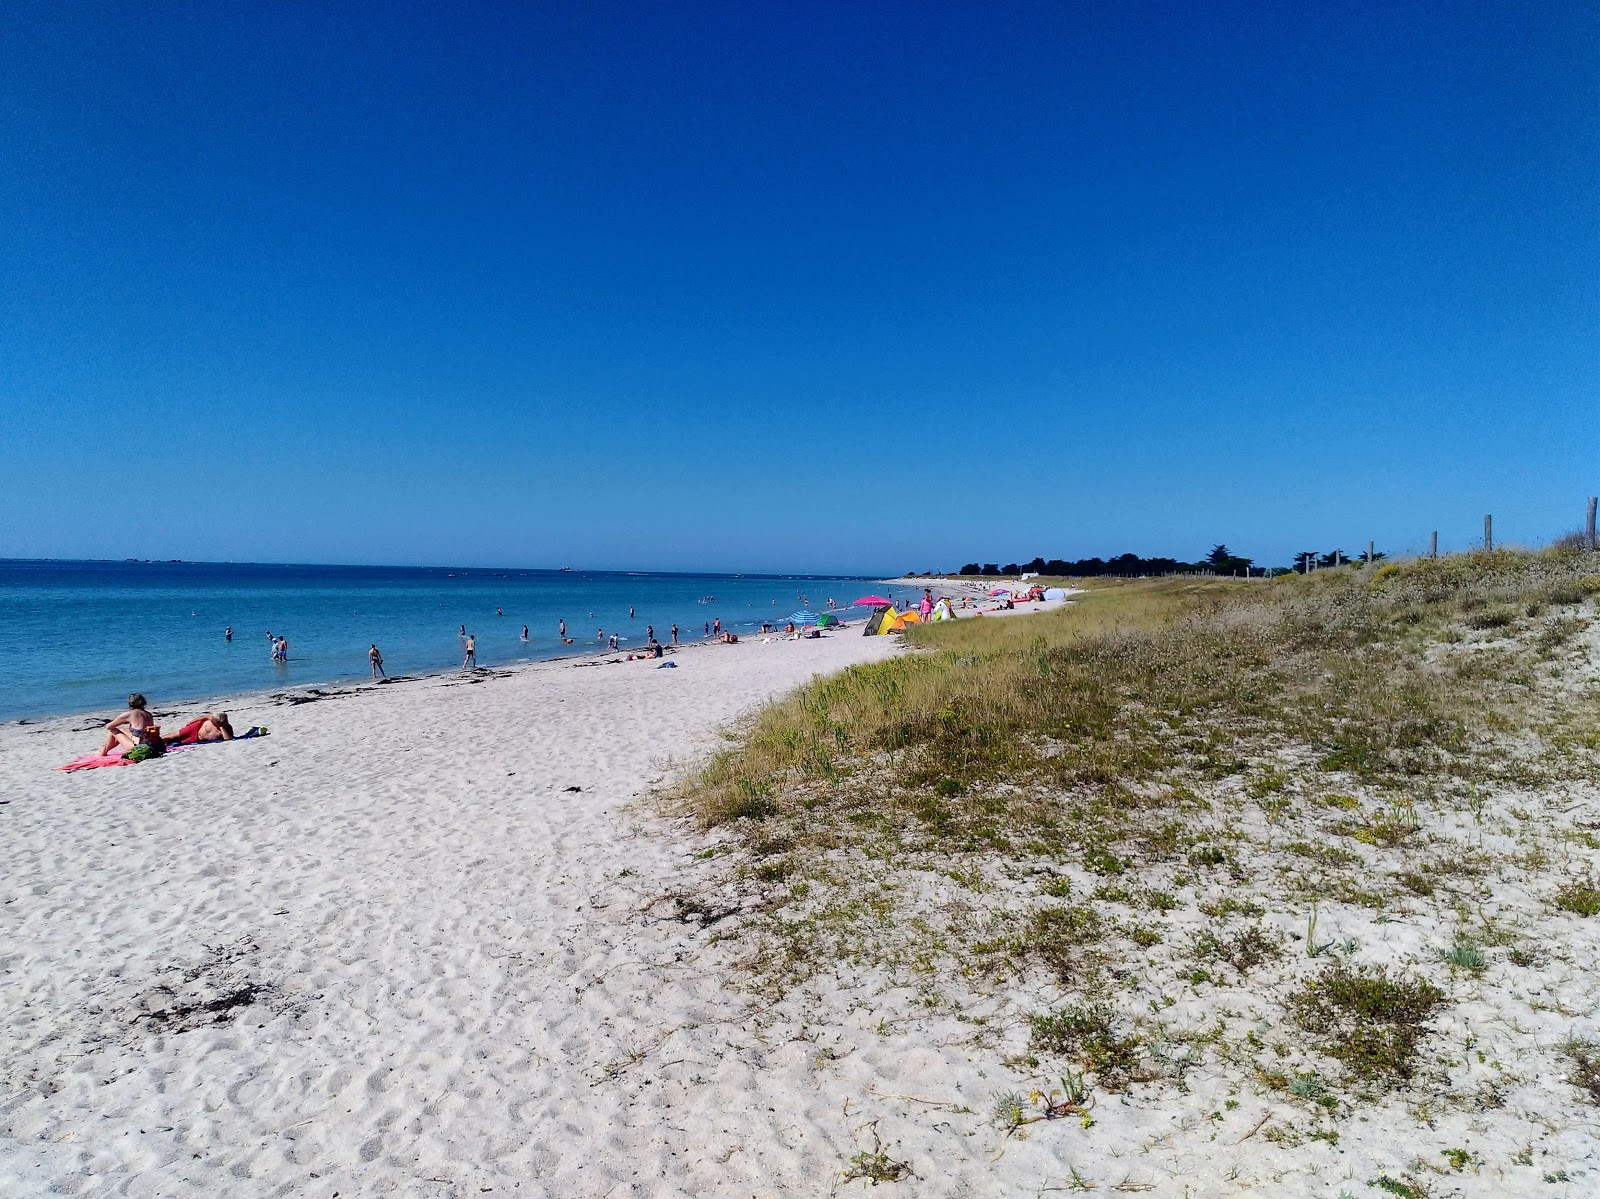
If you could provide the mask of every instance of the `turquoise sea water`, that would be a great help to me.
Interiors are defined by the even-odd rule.
[[[843,605],[883,587],[860,579],[793,576],[720,576],[471,569],[0,560],[0,720],[120,708],[129,691],[141,691],[155,704],[367,677],[367,646],[377,642],[390,676],[458,668],[462,659],[461,625],[476,635],[478,662],[484,667],[603,650],[596,630],[622,635],[622,650],[643,646],[648,624],[664,642],[676,621],[682,642],[703,639],[703,626],[720,616],[724,627],[741,633],[798,610],[802,596],[821,612],[831,597]],[[290,641],[288,664],[273,663],[266,635],[270,631]],[[565,618],[573,645],[562,644],[556,631]]]

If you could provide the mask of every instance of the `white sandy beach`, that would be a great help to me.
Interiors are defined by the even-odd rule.
[[[917,997],[849,977],[765,1011],[730,984],[743,896],[725,887],[713,840],[654,814],[648,798],[676,759],[709,752],[739,715],[815,675],[899,652],[898,638],[864,638],[853,628],[825,639],[704,646],[657,663],[547,664],[480,678],[433,677],[291,706],[257,700],[233,710],[235,726],[269,725],[267,739],[196,748],[142,766],[66,775],[51,768],[98,743],[84,717],[0,729],[0,1195],[157,1196],[810,1196],[866,1190],[841,1172],[855,1154],[882,1146],[913,1169],[898,1193],[935,1196],[1029,1195],[1065,1188],[1075,1168],[1106,1185],[1166,1196],[1337,1195],[1342,1178],[1356,1195],[1387,1132],[1375,1123],[1365,1145],[1285,1151],[1247,1132],[1273,1105],[1253,1096],[1221,1118],[1223,1084],[1198,1078],[1195,1091],[1136,1106],[1113,1099],[1100,1109],[1092,1138],[1073,1126],[1003,1144],[985,1115],[992,1092],[1016,1080],[951,1017],[917,1018]],[[1540,1112],[1538,1079],[1529,1079],[1519,1119],[1549,1126],[1539,1151],[1569,1162],[1595,1152],[1594,1133]],[[1589,1009],[1581,973],[1563,969],[1547,983],[1550,1002]],[[1440,1194],[1522,1194],[1501,1180],[1454,1174]],[[1467,1116],[1443,1117],[1440,1144],[1472,1143]],[[1570,1021],[1521,1013],[1536,1038],[1555,1038]],[[1404,925],[1377,936],[1418,937]]]

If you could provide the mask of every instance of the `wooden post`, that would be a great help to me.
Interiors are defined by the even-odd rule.
[[[1484,547],[1485,551],[1492,551],[1493,547],[1492,515],[1486,515],[1484,519]]]
[[[1587,548],[1593,553],[1597,548],[1596,518],[1597,510],[1597,497],[1589,497],[1587,507],[1586,532]]]
[[[1375,560],[1375,545],[1374,540],[1369,539],[1367,550],[1367,562],[1370,566]]]
[[[1336,548],[1334,555],[1334,566],[1337,567],[1342,565],[1342,551]]]
[[[1438,558],[1438,534],[1435,530],[1431,535],[1430,544],[1430,558]]]

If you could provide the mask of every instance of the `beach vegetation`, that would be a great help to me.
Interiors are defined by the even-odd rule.
[[[1342,1062],[1353,1077],[1368,1082],[1410,1079],[1416,1054],[1434,1011],[1446,1001],[1443,992],[1429,982],[1414,978],[1393,978],[1383,969],[1354,970],[1340,962],[1304,984],[1292,1001],[1295,1021],[1304,1029],[1321,1037],[1320,1051]]]
[[[1600,579],[1594,556],[1559,550],[1364,564],[1252,582],[1215,577],[1097,578],[1069,606],[1020,618],[963,620],[912,629],[906,653],[820,679],[752,716],[720,755],[680,779],[669,800],[736,852],[721,860],[753,895],[678,916],[701,926],[732,911],[748,985],[771,998],[855,971],[961,1019],[963,1003],[981,994],[985,1018],[972,1041],[1012,1072],[1010,1127],[1042,1118],[1029,1093],[1080,1071],[1101,1091],[1125,1091],[1136,1081],[1177,1087],[1197,1060],[1230,1072],[1237,1087],[1266,1084],[1333,1116],[1354,1110],[1341,1097],[1417,1087],[1435,1019],[1462,986],[1479,998],[1566,951],[1515,916],[1487,916],[1480,905],[1494,891],[1544,896],[1544,915],[1600,916],[1595,835],[1547,797],[1592,780],[1600,764],[1600,680],[1588,665]],[[1376,927],[1399,917],[1432,923],[1439,947],[1411,961]],[[1050,996],[1026,1016],[1027,1047],[1006,1049],[990,1004],[1012,1009],[1024,992]],[[1476,1083],[1417,1103],[1484,1107],[1499,1093]],[[1600,1073],[1591,1047],[1559,1064],[1578,1087]],[[1441,1086],[1452,1063],[1442,1054],[1426,1085]],[[1488,971],[1494,950],[1514,969]]]
[[[1094,1073],[1098,1087],[1116,1092],[1141,1077],[1139,1044],[1135,1039],[1119,1035],[1115,1030],[1116,1017],[1110,1006],[1104,1002],[1071,1007],[1051,1014],[1034,1016],[1031,1022],[1030,1048],[1036,1053],[1068,1058]]]
[[[1588,917],[1600,914],[1600,886],[1596,886],[1592,881],[1570,883],[1556,892],[1553,902],[1557,907],[1580,916]]]
[[[1590,1040],[1570,1039],[1561,1047],[1570,1064],[1570,1071],[1567,1077],[1568,1083],[1584,1093],[1591,1103],[1600,1104],[1600,1043]]]

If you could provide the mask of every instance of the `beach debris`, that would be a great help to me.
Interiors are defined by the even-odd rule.
[[[317,702],[324,699],[340,697],[360,693],[355,689],[327,690],[311,688],[303,692],[281,692],[272,694],[269,698],[276,706],[289,705],[299,705]]]
[[[251,964],[260,947],[248,936],[232,942],[207,947],[204,959],[189,968],[168,967],[128,1004],[133,1027],[142,1035],[155,1032],[176,1034],[232,1021],[242,1010],[264,1004],[274,993],[274,988],[258,980]]]
[[[661,897],[675,905],[671,918],[686,924],[695,924],[703,930],[733,916],[743,914],[743,909],[736,903],[716,906],[694,896],[679,893]]]
[[[564,788],[564,791],[571,793],[580,793],[582,790],[581,786],[574,785],[570,785]]]

